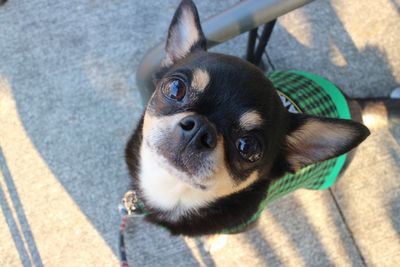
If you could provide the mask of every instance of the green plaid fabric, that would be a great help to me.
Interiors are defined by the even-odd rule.
[[[336,86],[327,80],[317,75],[305,72],[295,71],[275,71],[266,75],[273,83],[279,94],[284,105],[290,112],[299,113],[304,113],[312,115],[335,118],[351,119],[349,108],[344,96]],[[269,186],[266,199],[261,203],[258,210],[248,221],[237,227],[224,231],[224,233],[230,233],[239,231],[251,223],[258,219],[268,203],[297,189],[302,188],[318,190],[329,188],[335,181],[344,165],[347,156],[343,155],[320,163],[310,165],[303,168],[294,174],[288,174],[274,182]]]
[[[328,81],[320,77],[317,80],[309,78],[315,78],[316,75],[302,72],[291,72],[277,71],[269,74],[268,77],[273,83],[275,87],[279,92],[281,98],[290,98],[295,104],[298,112],[305,113],[318,116],[334,118],[350,118],[347,102],[338,88]],[[325,189],[333,183],[327,184],[327,178],[332,171],[339,157],[316,164],[310,165],[293,174],[288,174],[284,177],[271,185],[268,191],[268,195],[267,200],[268,202],[278,197],[286,194],[299,188],[316,189]],[[328,84],[343,98],[333,96],[325,89]],[[339,114],[339,108],[344,105],[347,109],[347,114]]]

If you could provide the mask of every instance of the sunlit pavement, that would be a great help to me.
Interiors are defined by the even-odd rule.
[[[9,0],[0,10],[0,266],[116,266],[119,217],[116,206],[130,183],[123,158],[125,143],[143,109],[140,92],[135,83],[135,70],[145,51],[163,39],[170,19],[179,1],[47,1]],[[345,174],[331,190],[321,192],[301,190],[270,205],[257,228],[245,234],[230,236],[222,248],[207,252],[202,240],[173,238],[163,231],[138,220],[130,221],[126,236],[129,260],[132,266],[332,266],[396,266],[400,259],[400,122],[384,108],[368,106],[364,117],[373,134],[358,150],[355,159]],[[353,97],[387,96],[400,82],[400,26],[399,3],[395,0],[363,1],[324,1],[320,0],[279,19],[267,50],[271,69],[302,69],[326,76]],[[230,1],[197,1],[201,19],[206,18],[238,2]],[[245,53],[246,37],[241,36],[212,50],[241,56]]]

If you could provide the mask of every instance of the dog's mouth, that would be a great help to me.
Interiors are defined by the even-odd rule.
[[[213,171],[214,167],[213,155],[213,151],[193,151],[190,147],[189,143],[185,148],[176,154],[173,159],[171,159],[175,167],[181,170],[194,177],[206,177],[210,175]]]
[[[176,143],[171,140],[171,142],[162,144],[156,147],[157,152],[170,164],[171,172],[180,173],[178,176],[187,182],[189,182],[197,187],[203,188],[207,187],[206,182],[209,178],[213,176],[216,164],[215,159],[215,150],[200,151],[193,149],[193,142],[181,143]]]

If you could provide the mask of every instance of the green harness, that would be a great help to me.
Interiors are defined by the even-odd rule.
[[[341,92],[334,84],[318,75],[300,71],[275,71],[266,75],[273,83],[278,92],[283,104],[289,112],[296,113],[305,113],[311,115],[334,118],[351,119],[349,107],[345,98]],[[303,168],[294,174],[288,174],[273,183],[269,186],[266,198],[261,202],[256,213],[245,222],[238,226],[222,231],[222,233],[231,233],[238,232],[257,220],[265,208],[267,204],[278,198],[288,194],[300,188],[319,190],[327,189],[335,182],[346,160],[346,154],[320,163],[310,165]]]

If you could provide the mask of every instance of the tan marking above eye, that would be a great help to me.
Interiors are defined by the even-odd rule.
[[[248,111],[241,115],[241,116],[239,120],[239,124],[241,128],[247,131],[249,131],[258,127],[262,124],[263,120],[260,114],[256,111],[252,110],[253,111]]]
[[[200,69],[196,69],[193,71],[192,78],[191,87],[195,90],[199,91],[203,91],[206,88],[210,81],[210,77],[208,72],[204,70]]]

